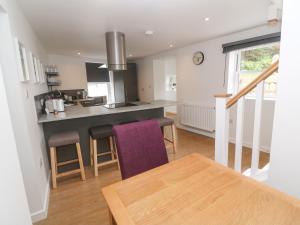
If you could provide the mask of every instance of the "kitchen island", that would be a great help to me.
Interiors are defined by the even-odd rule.
[[[149,103],[135,102],[136,106],[131,106],[109,109],[102,106],[84,107],[79,104],[72,106],[65,107],[65,112],[61,112],[56,115],[52,113],[50,114],[41,114],[38,118],[38,123],[41,123],[43,127],[46,144],[49,137],[53,134],[73,130],[79,132],[83,157],[84,165],[90,165],[89,137],[88,128],[108,124],[117,124],[148,119],[159,118],[164,116],[164,107],[177,105],[174,101],[157,100]],[[58,152],[58,161],[67,159],[71,159],[75,157],[75,146],[65,146],[63,150]],[[104,152],[107,147],[104,143],[107,143],[103,140],[102,143],[101,148]],[[72,164],[65,167],[71,168]],[[63,171],[66,168],[62,168]]]

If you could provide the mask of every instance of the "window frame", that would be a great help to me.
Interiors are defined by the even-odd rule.
[[[241,55],[243,51],[247,51],[272,46],[277,43],[281,44],[279,43],[281,42],[273,42],[271,43],[253,46],[246,48],[241,49],[227,53],[228,55],[229,53],[229,59],[227,63],[228,65],[228,71],[227,69],[228,77],[228,82],[227,87],[228,93],[237,94],[239,91],[239,87],[240,83],[239,80],[241,72]],[[264,100],[274,101],[278,98],[277,97],[273,97],[267,96],[264,95]],[[246,99],[255,100],[256,96],[251,95],[247,94],[245,97]],[[231,66],[235,66],[232,72],[229,71]],[[231,59],[234,63],[232,62],[230,63]],[[232,57],[234,58],[232,60],[231,56]]]
[[[112,95],[111,84],[110,82],[88,82],[87,86],[88,92],[88,96],[89,94],[89,84],[96,84],[94,85],[101,84],[105,84],[107,87],[107,102],[109,103],[113,101],[112,99]],[[99,96],[89,96],[93,98],[96,97],[101,97]]]

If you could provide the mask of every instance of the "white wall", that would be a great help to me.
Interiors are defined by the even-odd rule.
[[[300,157],[300,140],[299,135],[300,121],[299,117],[300,113],[300,103],[299,98],[300,94],[299,81],[300,83],[299,70],[300,34],[299,25],[300,16],[299,12],[300,6],[300,1],[287,1],[289,0],[283,2],[283,21],[282,28],[281,51],[279,70],[278,98],[275,109],[274,126],[270,167],[270,178],[269,182],[272,186],[297,197],[300,198],[300,181],[299,177],[300,171],[299,163]]]
[[[170,100],[176,101],[176,92],[166,91],[165,80],[166,76],[171,74],[176,75],[176,58],[172,56],[165,56],[164,54],[160,55],[151,56],[137,60],[136,61],[138,69],[138,92],[139,96],[142,101],[149,101],[161,99]]]
[[[174,57],[169,57],[171,58],[166,58],[164,59],[165,65],[165,77],[169,76],[170,75],[175,75],[176,77],[176,58]],[[176,91],[165,91],[165,99],[167,100],[171,100],[176,101],[177,99],[177,93]],[[166,88],[164,89],[166,90]]]
[[[153,84],[154,90],[154,99],[156,100],[160,99],[177,101],[176,100],[176,92],[166,90],[166,80],[168,75],[175,75],[176,77],[176,60],[177,59],[169,57],[171,58],[157,58],[153,60],[153,68],[154,86]]]
[[[151,57],[150,57],[135,61],[137,64],[138,82],[138,94],[141,101],[150,101],[154,100],[154,83],[153,58]]]
[[[105,63],[107,61],[104,59],[93,59],[80,56],[73,56],[55,55],[52,54],[48,55],[50,65],[56,65],[58,69],[59,74],[59,78],[61,81],[61,86],[57,87],[57,89],[62,90],[79,89],[83,89],[87,90],[87,80],[85,62]]]
[[[49,64],[52,65],[56,65],[58,69],[60,75],[59,78],[60,79],[62,83],[60,87],[57,88],[61,90],[78,89],[87,89],[87,81],[85,65],[85,61],[82,57],[78,57],[74,56],[74,57],[59,55],[49,55]]]
[[[273,27],[263,26],[235,33],[195,44],[182,48],[176,49],[141,59],[137,61],[139,68],[139,95],[142,100],[153,100],[155,97],[155,76],[151,66],[154,60],[171,56],[176,58],[177,92],[177,101],[179,102],[214,104],[215,100],[214,95],[217,93],[222,93],[226,92],[227,82],[224,83],[224,78],[225,56],[222,52],[222,44],[230,42],[280,31],[280,25]],[[263,107],[265,108],[262,120],[263,125],[262,136],[262,146],[265,150],[270,148],[272,125],[274,102],[270,101],[265,101]],[[253,127],[252,121],[254,120],[253,110],[254,100],[247,100],[246,102],[245,119],[246,117],[244,144],[247,145],[251,144]],[[198,66],[194,65],[192,61],[193,53],[200,50],[205,53],[205,60],[203,64]],[[231,116],[233,123],[231,127],[230,139],[234,139],[234,129],[233,125],[236,117],[233,112]]]
[[[6,93],[3,78],[2,70],[0,65],[0,105],[1,111],[0,122],[1,126],[0,133],[1,152],[0,165],[0,177],[1,181],[0,190],[0,224],[11,225],[22,224],[27,225],[32,224],[31,221],[30,214],[25,191],[24,186],[16,144],[12,126],[10,114],[8,106]],[[0,15],[1,13],[1,6],[0,8]]]
[[[165,64],[163,60],[155,59],[153,61],[153,68],[154,90],[154,99],[156,100],[165,98]]]
[[[168,57],[166,58],[157,58],[153,60],[153,79],[154,95],[154,99],[157,100],[162,100],[160,99],[167,100],[175,101],[177,100],[175,91],[168,91],[166,88],[166,80],[168,75],[175,75],[176,77],[176,59],[173,57]],[[172,106],[165,108],[165,111],[168,112],[176,113],[177,109],[177,107],[175,106]]]
[[[14,133],[17,143],[17,148],[21,165],[27,197],[31,213],[34,219],[44,215],[47,204],[49,189],[49,169],[42,127],[37,122],[37,117],[35,109],[34,96],[47,91],[46,84],[40,85],[33,84],[32,77],[32,71],[30,71],[31,81],[23,83],[19,82],[18,73],[16,63],[16,58],[15,47],[13,41],[13,36],[17,36],[26,48],[31,50],[43,63],[47,64],[47,55],[45,51],[35,35],[29,24],[14,0],[0,0],[0,4],[8,14],[8,18],[3,12],[1,15],[0,24],[0,62],[2,65],[9,107],[11,115]]]

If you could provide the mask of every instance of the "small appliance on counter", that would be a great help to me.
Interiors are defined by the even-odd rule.
[[[48,99],[47,101],[46,99],[45,106],[45,111],[49,113],[59,112],[63,112],[64,110],[64,100],[62,99]]]

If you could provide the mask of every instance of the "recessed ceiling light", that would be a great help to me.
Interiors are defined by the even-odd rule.
[[[81,55],[81,53],[79,52],[77,52],[77,55]]]
[[[129,53],[129,57],[132,57],[134,55],[130,54]]]
[[[205,21],[207,22],[211,19],[208,17],[204,18]]]
[[[173,46],[173,44],[170,44],[169,47],[172,48]]]
[[[145,30],[145,35],[150,36],[154,34],[155,33],[151,30],[147,30],[146,32]]]

